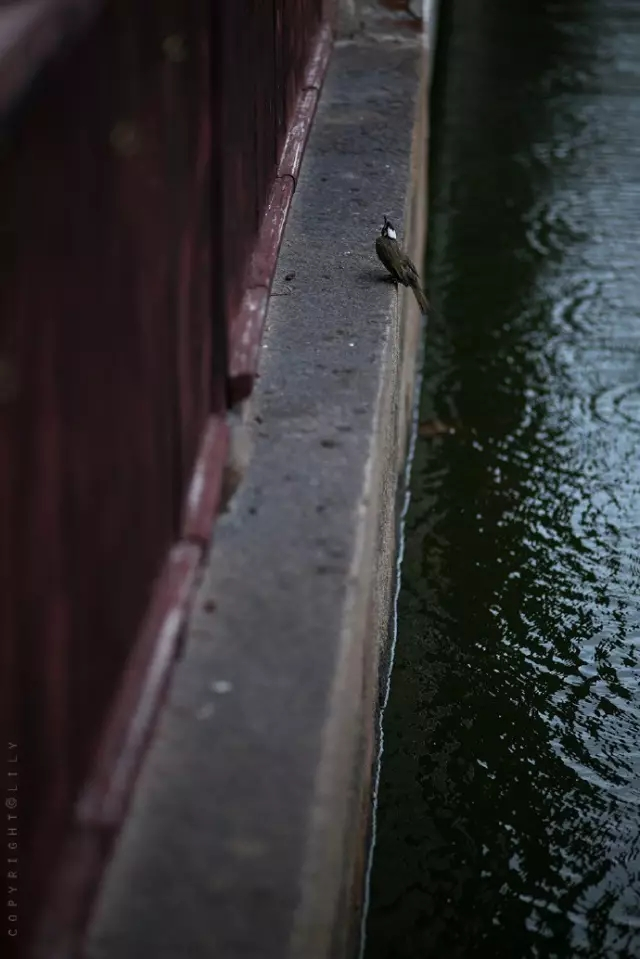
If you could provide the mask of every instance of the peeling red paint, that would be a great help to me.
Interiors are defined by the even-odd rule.
[[[308,89],[301,94],[293,121],[289,130],[278,168],[278,177],[290,176],[293,180],[295,189],[304,151],[311,127],[312,120],[317,106],[318,94],[317,89]]]
[[[317,38],[305,72],[304,88],[314,88],[319,91],[322,86],[328,63],[331,52],[333,37],[331,28],[329,24],[325,23],[321,27]]]
[[[274,274],[278,255],[293,194],[294,184],[290,176],[276,178],[269,200],[262,224],[256,250],[253,257],[249,274],[248,289],[262,286],[269,288]]]
[[[229,438],[228,424],[220,416],[211,416],[204,432],[199,453],[195,465],[187,497],[182,532],[183,539],[207,544],[211,538],[214,520],[219,509],[222,490],[223,471],[220,466],[226,463]]]
[[[252,390],[257,371],[262,334],[268,306],[269,294],[267,288],[262,287],[247,290],[234,329],[233,350],[230,360],[229,375],[230,403],[235,404],[247,398]]]
[[[304,151],[317,105],[320,87],[326,71],[331,48],[332,35],[330,27],[325,24],[318,31],[305,75],[304,82],[282,151],[278,167],[278,176],[273,186],[258,238],[247,280],[247,289],[237,312],[231,321],[229,341],[229,399],[232,404],[240,402],[250,395],[258,374],[260,346],[268,304],[268,293],[271,287],[283,234]]]

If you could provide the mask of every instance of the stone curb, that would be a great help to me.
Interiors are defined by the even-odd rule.
[[[375,23],[361,35],[337,44],[317,111],[285,231],[265,327],[259,380],[237,428],[248,444],[236,490],[220,520],[179,666],[104,885],[85,953],[93,959],[236,957],[315,959],[352,954],[356,944],[366,850],[380,651],[386,642],[391,609],[396,548],[398,491],[408,438],[422,325],[412,296],[384,282],[372,248],[383,212],[405,225],[405,244],[416,261],[421,262],[425,233],[428,63],[422,39],[399,25],[395,33],[377,32]]]

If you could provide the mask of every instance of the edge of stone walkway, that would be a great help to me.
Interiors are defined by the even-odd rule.
[[[234,425],[238,486],[219,522],[179,665],[98,900],[85,951],[93,959],[241,959],[320,959],[352,955],[356,945],[365,864],[378,690],[379,653],[386,643],[393,601],[399,491],[407,445],[422,327],[413,297],[383,281],[373,247],[383,212],[404,225],[405,244],[418,264],[422,261],[425,237],[429,47],[402,14],[364,10],[352,35],[337,42],[305,155],[279,259],[267,321],[258,386]],[[425,38],[432,43],[433,20]]]

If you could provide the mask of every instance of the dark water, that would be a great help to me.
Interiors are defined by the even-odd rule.
[[[395,664],[387,709],[366,959],[640,957],[640,0],[443,0],[433,108],[428,284],[438,316],[429,327],[420,419],[455,426],[455,433],[418,438],[412,476]]]

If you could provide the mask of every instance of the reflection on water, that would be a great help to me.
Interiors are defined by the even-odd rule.
[[[385,736],[367,944],[367,959],[640,957],[640,4],[625,0],[450,0],[442,4],[441,41],[435,84],[428,277],[437,316],[429,328],[421,418],[451,424],[456,432],[430,431],[417,441],[399,610],[399,633]]]

